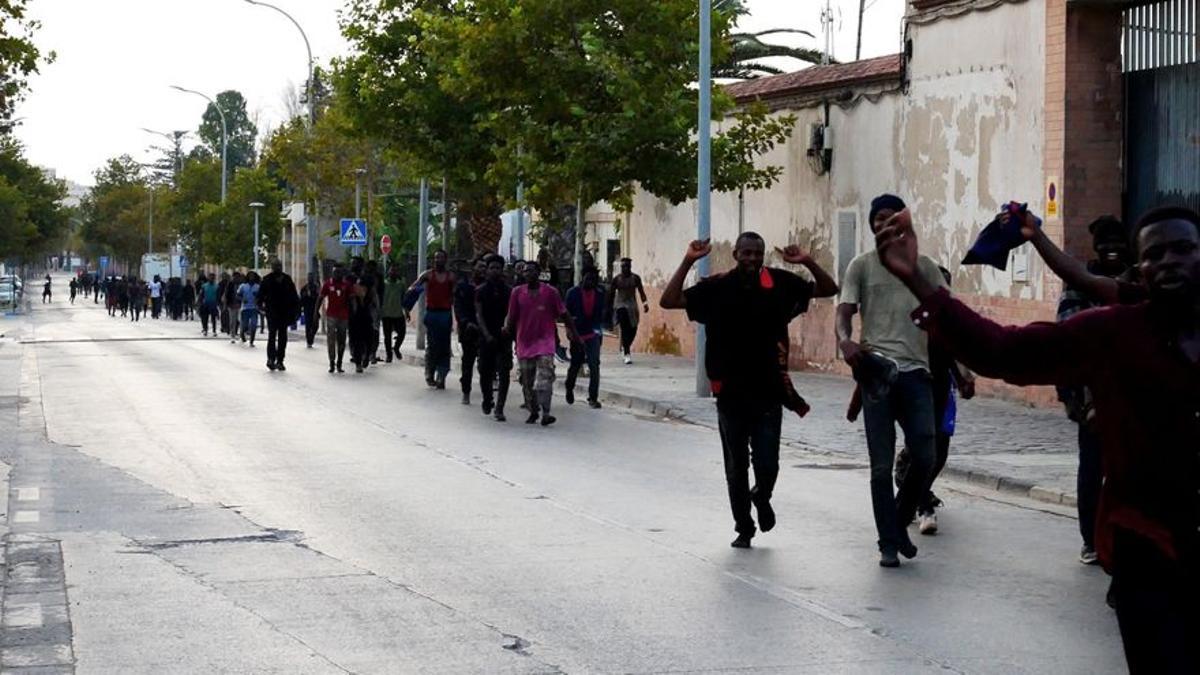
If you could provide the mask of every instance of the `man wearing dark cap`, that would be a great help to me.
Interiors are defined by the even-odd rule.
[[[882,265],[878,253],[871,249],[850,262],[841,285],[841,300],[837,310],[836,333],[840,351],[862,388],[864,421],[870,460],[872,505],[877,529],[881,567],[899,567],[898,553],[912,559],[917,551],[905,528],[914,518],[920,502],[927,490],[935,456],[935,413],[927,336],[911,322],[909,315],[919,304],[905,285]],[[886,193],[872,200],[869,221],[873,232],[906,207],[900,198]],[[895,460],[897,423],[902,428],[911,463],[898,491],[893,494],[892,475]],[[936,289],[947,286],[936,264],[924,255],[919,260],[920,276]],[[853,340],[853,315],[860,314],[860,341]]]

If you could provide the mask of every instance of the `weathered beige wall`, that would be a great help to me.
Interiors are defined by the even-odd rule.
[[[746,194],[744,228],[762,233],[770,247],[792,242],[811,248],[820,264],[832,272],[838,269],[836,231],[839,212],[854,212],[858,225],[858,253],[873,245],[866,221],[871,197],[892,191],[905,199],[912,210],[924,251],[955,274],[955,292],[990,315],[1016,323],[1053,316],[1054,296],[1046,297],[1040,260],[1028,254],[1028,276],[1014,280],[1013,265],[1007,272],[958,265],[980,230],[1009,198],[1028,202],[1037,213],[1044,211],[1043,137],[1045,97],[1044,2],[1029,0],[908,27],[914,46],[907,89],[861,97],[844,107],[831,106],[829,119],[835,135],[831,173],[818,176],[806,158],[810,125],[825,118],[822,106],[781,112],[798,116],[793,139],[762,158],[760,162],[785,168],[781,181],[769,190]],[[644,192],[636,196],[628,233],[628,252],[654,297],[668,280],[696,229],[695,202],[673,206]],[[833,340],[833,301],[816,302],[809,314],[793,324],[793,367],[842,371]],[[666,313],[654,307],[639,336],[639,349],[693,353],[693,330],[681,313]],[[737,193],[712,196],[713,271],[732,266],[732,244],[738,233]],[[1007,389],[1004,393],[1044,401],[1046,392],[1022,393]]]

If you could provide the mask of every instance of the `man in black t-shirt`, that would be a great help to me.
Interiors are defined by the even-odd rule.
[[[787,325],[798,315],[805,312],[811,299],[837,295],[837,283],[798,246],[776,249],[786,263],[806,266],[815,281],[809,281],[781,269],[764,267],[765,243],[758,234],[747,232],[738,237],[734,253],[736,267],[728,273],[707,277],[686,291],[682,287],[694,263],[712,252],[709,241],[693,241],[659,302],[664,309],[687,309],[689,318],[707,327],[706,369],[717,404],[729,499],[738,535],[731,545],[737,548],[749,548],[756,529],[750,505],[758,511],[758,526],[765,532],[774,527],[776,518],[770,502],[779,469],[778,460],[783,405],[790,392],[782,373],[788,353]],[[755,488],[749,486],[747,472],[752,463],[755,476]]]

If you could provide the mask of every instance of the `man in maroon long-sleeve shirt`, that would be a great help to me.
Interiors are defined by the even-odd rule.
[[[1100,505],[1097,545],[1102,564],[1113,574],[1117,614],[1130,670],[1134,673],[1200,673],[1200,397],[1200,215],[1186,208],[1168,207],[1152,210],[1134,228],[1140,270],[1149,295],[1148,302],[1084,311],[1059,324],[1037,323],[1022,327],[1003,327],[984,318],[928,283],[917,271],[917,243],[907,211],[900,213],[876,234],[882,263],[906,284],[922,303],[912,319],[977,373],[1017,384],[1087,385],[1092,391],[1100,425],[1106,479]]]

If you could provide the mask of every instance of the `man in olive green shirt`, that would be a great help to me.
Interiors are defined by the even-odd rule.
[[[408,286],[400,276],[398,265],[392,265],[389,270],[388,276],[384,283],[380,316],[383,328],[386,358],[387,363],[393,362],[393,353],[398,360],[402,358],[400,348],[406,335],[407,315],[403,305],[404,296]]]
[[[880,566],[899,567],[898,553],[912,559],[917,551],[907,533],[907,525],[914,518],[921,496],[927,491],[935,454],[935,419],[927,337],[909,318],[920,303],[902,282],[883,267],[874,248],[854,259],[846,270],[835,328],[840,351],[863,391],[863,415],[870,459],[872,503],[879,538]],[[873,232],[895,216],[907,217],[907,209],[900,198],[885,194],[872,201],[869,220]],[[893,493],[892,483],[897,423],[902,427],[911,458],[910,467],[897,493]],[[946,286],[935,262],[922,256],[919,263],[923,276],[936,287]],[[853,341],[853,315],[860,314],[860,341]]]

